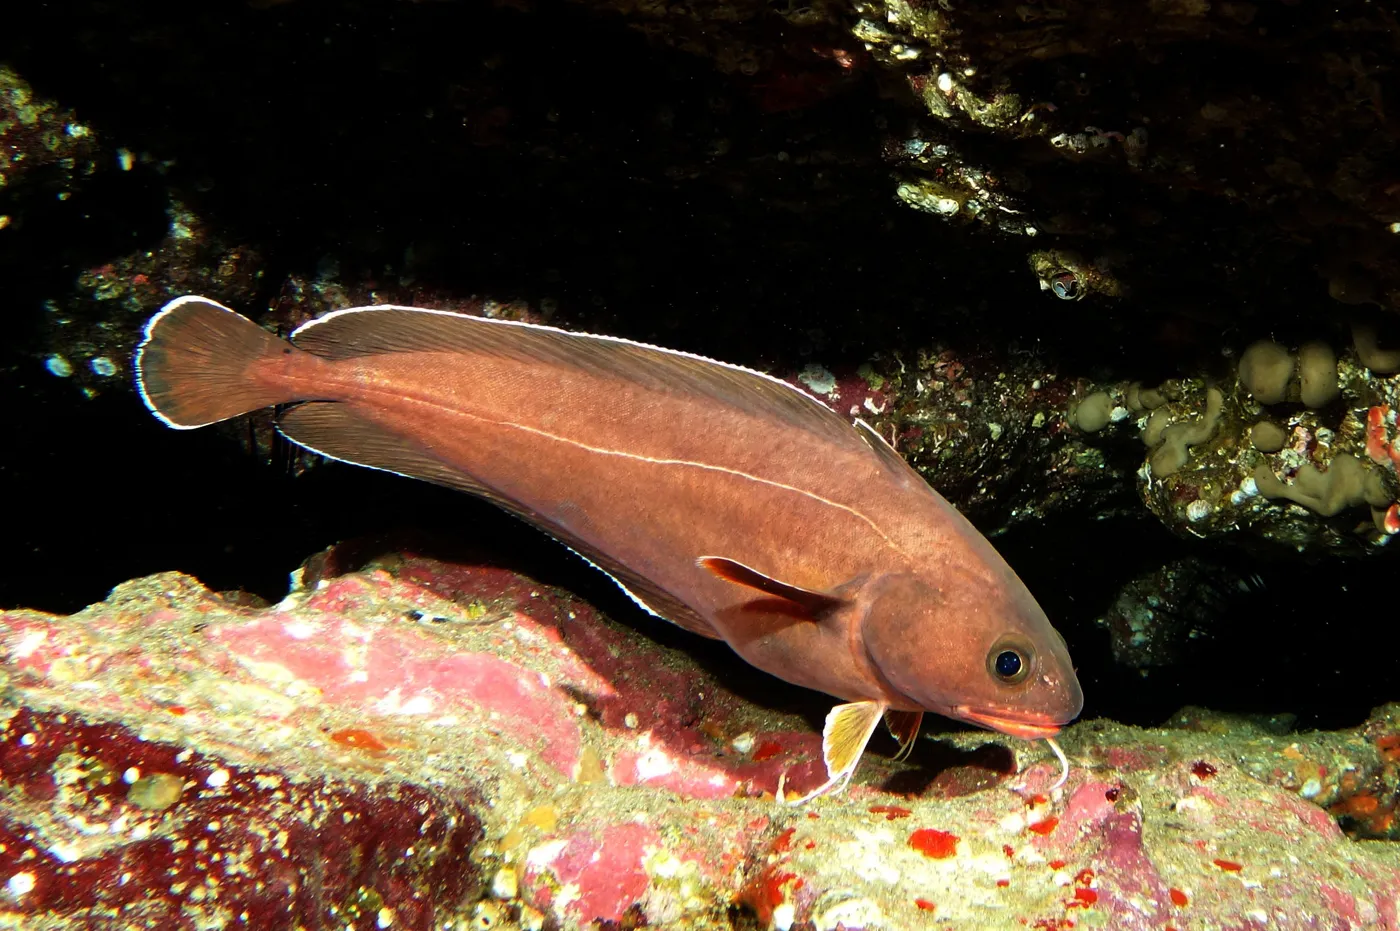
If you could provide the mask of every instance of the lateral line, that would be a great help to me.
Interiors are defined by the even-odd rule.
[[[690,460],[653,458],[623,451],[594,446],[529,426],[508,421],[496,421],[461,411],[455,413],[498,426],[512,428],[548,439],[567,444],[592,453],[623,458],[658,465],[671,465],[694,468],[733,476],[801,495],[822,504],[844,512],[866,523],[889,547],[902,556],[907,556],[901,548],[881,530],[875,522],[858,510],[823,497],[805,489],[750,474],[742,471]]]
[[[411,395],[398,395],[394,400],[426,405],[450,415],[459,416],[494,426],[512,428],[558,442],[565,443],[596,454],[625,458],[657,465],[676,465],[730,475],[797,494],[846,513],[865,523],[895,552],[907,560],[910,556],[870,518],[858,510],[823,497],[805,489],[724,467],[688,460],[653,458],[617,450],[591,446],[585,443],[522,424],[485,417],[456,408],[447,407],[431,396],[419,393]],[[353,311],[336,311],[300,327],[304,329],[333,315]],[[786,383],[778,381],[822,407],[821,402]]]

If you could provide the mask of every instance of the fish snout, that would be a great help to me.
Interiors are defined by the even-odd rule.
[[[1049,714],[1023,711],[1003,711],[999,713],[975,710],[967,705],[955,705],[949,713],[957,719],[1003,733],[1027,739],[1037,739],[1055,736],[1069,720],[1057,720]]]
[[[954,704],[949,712],[952,717],[1015,736],[1032,739],[1054,736],[1061,728],[1077,718],[1083,708],[1083,692],[1071,666],[1066,666],[1062,671],[1054,668],[1039,670],[1026,691],[1015,701],[967,702]]]

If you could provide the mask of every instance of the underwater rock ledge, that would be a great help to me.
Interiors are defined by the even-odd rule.
[[[504,569],[397,554],[334,577],[335,552],[307,563],[289,597],[273,607],[210,592],[187,576],[169,572],[120,585],[107,600],[68,618],[25,610],[0,614],[0,927],[36,930],[109,927],[296,929],[685,927],[690,928],[1115,927],[1397,928],[1400,844],[1347,838],[1324,804],[1359,836],[1392,837],[1400,758],[1400,706],[1386,706],[1356,731],[1285,735],[1192,711],[1156,731],[1092,720],[1069,728],[1064,743],[1074,765],[1068,784],[1051,791],[1058,769],[1043,747],[977,731],[922,739],[910,765],[871,753],[848,793],[796,809],[775,804],[779,776],[799,793],[820,781],[819,736],[806,720],[753,703],[682,650],[665,647],[570,596]]]

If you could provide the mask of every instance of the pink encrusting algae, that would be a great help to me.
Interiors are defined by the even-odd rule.
[[[924,920],[975,927],[991,905],[1020,927],[1082,927],[1089,917],[1123,929],[1248,925],[1259,906],[1253,883],[1275,891],[1270,926],[1303,929],[1316,913],[1355,914],[1362,928],[1393,925],[1400,857],[1381,845],[1355,846],[1321,808],[1296,793],[1295,767],[1326,758],[1328,772],[1353,773],[1356,812],[1397,763],[1400,709],[1380,710],[1363,733],[1251,740],[1244,759],[1220,728],[1144,731],[1099,722],[1065,736],[1077,766],[1064,788],[1051,789],[1059,767],[1017,740],[988,755],[986,731],[943,735],[959,760],[920,794],[893,794],[881,788],[928,772],[873,753],[869,781],[801,810],[773,805],[773,791],[784,776],[800,790],[823,778],[808,722],[746,701],[681,651],[661,646],[574,598],[498,568],[446,564],[408,554],[336,578],[303,571],[303,586],[274,608],[241,607],[174,573],[137,581],[71,619],[21,611],[0,614],[0,671],[9,681],[0,740],[0,771],[12,791],[0,797],[0,896],[28,931],[76,931],[116,917],[190,931],[227,910],[253,931],[442,927],[455,921],[583,929],[604,925],[732,929],[736,906],[775,926],[904,927]],[[450,673],[481,668],[499,689],[461,687]],[[752,758],[770,740],[783,749],[760,761]]]

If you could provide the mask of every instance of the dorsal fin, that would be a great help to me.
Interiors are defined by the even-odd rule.
[[[405,438],[356,413],[352,406],[339,402],[305,402],[280,414],[277,427],[290,441],[329,458],[435,483],[484,498],[556,538],[610,577],[639,605],[653,614],[702,636],[719,639],[719,634],[700,615],[662,589],[535,512],[503,496],[465,472],[448,465],[415,442]]]
[[[715,556],[703,556],[697,559],[697,565],[720,578],[790,602],[800,607],[805,615],[813,620],[819,620],[824,614],[845,603],[844,599],[834,594],[809,590],[782,582],[734,560]]]
[[[292,333],[290,339],[299,348],[332,361],[390,352],[470,352],[571,367],[619,378],[657,391],[706,396],[744,411],[773,418],[832,440],[851,444],[851,426],[838,414],[798,388],[762,372],[690,354],[614,337],[575,333],[541,325],[471,316],[445,311],[387,305],[338,310],[305,324]]]
[[[861,418],[855,418],[854,423],[860,435],[870,449],[875,452],[884,464],[896,474],[905,474],[913,470],[908,463],[888,441],[872,426]]]

